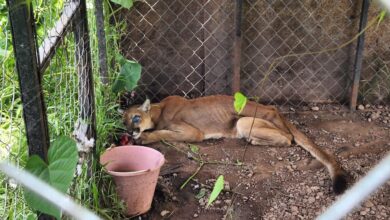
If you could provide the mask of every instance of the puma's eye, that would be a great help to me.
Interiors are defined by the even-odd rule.
[[[139,123],[141,119],[142,118],[138,115],[135,115],[132,119],[132,123]]]

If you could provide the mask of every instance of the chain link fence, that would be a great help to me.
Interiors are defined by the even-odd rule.
[[[187,97],[196,97],[205,95],[229,93],[231,88],[231,75],[232,69],[231,60],[234,26],[234,1],[227,0],[217,1],[176,1],[146,1],[135,2],[134,8],[130,11],[123,10],[115,19],[126,20],[127,25],[121,40],[120,45],[122,52],[127,58],[139,61],[144,67],[138,90],[142,94],[156,101],[160,100],[168,95],[179,95]]]
[[[376,25],[368,30],[365,34],[365,45],[363,54],[362,75],[359,93],[361,101],[367,104],[373,103],[376,104],[385,102],[387,104],[390,100],[390,44],[389,46],[390,38],[390,20],[388,16],[378,25]],[[368,20],[374,19],[380,12],[380,8],[378,5],[372,4],[368,14]]]
[[[25,50],[29,50],[37,55],[32,57],[20,56],[15,57],[12,44],[18,44],[19,40],[15,33],[21,23],[15,20],[12,24],[12,10],[21,10],[17,7],[27,7],[15,1],[9,0],[8,5],[2,13],[0,19],[1,28],[0,55],[2,70],[0,87],[1,91],[0,114],[0,159],[8,161],[21,167],[25,166],[29,155],[45,151],[34,145],[34,138],[44,139],[37,134],[48,134],[47,143],[62,135],[71,136],[81,122],[87,125],[89,129],[85,135],[89,137],[94,137],[94,92],[91,72],[92,68],[89,46],[89,37],[86,31],[86,14],[85,1],[75,1],[71,0],[50,2],[39,0],[33,0],[25,12],[19,11],[21,17],[27,15],[27,20],[33,28],[30,40],[31,44],[24,45]],[[29,219],[36,214],[28,208],[24,201],[22,188],[10,179],[0,176],[0,219]],[[29,66],[30,62],[33,69],[22,78],[19,64]],[[37,103],[43,96],[41,114],[34,114],[39,107]],[[0,0],[0,6],[5,7],[6,0]],[[11,31],[15,34],[12,39]],[[38,74],[34,79],[34,72]],[[77,189],[71,191],[78,193]],[[27,34],[24,38],[30,38]],[[78,199],[82,199],[79,194]],[[39,91],[35,93],[31,91]]]
[[[301,1],[290,0],[284,1],[274,0],[268,1],[248,0],[243,2],[240,86],[240,90],[252,97],[259,97],[264,103],[299,105],[306,103],[347,103],[350,97],[356,48],[356,42],[343,45],[357,35],[362,1]],[[121,12],[115,19],[126,21],[125,33],[120,44],[122,51],[127,58],[139,61],[144,68],[138,91],[142,97],[146,96],[158,101],[169,95],[180,95],[188,97],[216,94],[232,94],[234,24],[235,8],[236,1],[212,0],[163,1],[153,0],[135,2],[133,10]],[[383,101],[389,96],[388,86],[382,85],[388,74],[388,48],[385,44],[390,23],[386,18],[380,25],[380,29],[368,28],[360,95],[360,100],[376,101],[378,96],[383,96],[379,99]],[[379,7],[373,4],[370,9],[370,20],[379,14]],[[382,82],[380,86],[371,85],[377,81]],[[273,68],[269,71],[271,64]]]

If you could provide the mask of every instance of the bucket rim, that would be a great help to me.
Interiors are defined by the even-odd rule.
[[[110,161],[104,164],[101,163],[101,159],[104,154],[110,151],[120,148],[141,148],[149,150],[154,152],[161,156],[157,166],[156,166],[152,169],[139,170],[135,171],[127,172],[121,172],[113,171],[106,169],[104,171],[113,176],[136,176],[141,175],[155,171],[161,169],[162,166],[165,162],[165,157],[161,152],[156,150],[156,149],[150,147],[137,145],[121,145],[123,146],[119,146],[112,148],[108,149],[101,154],[99,163],[104,167],[106,167],[106,166]]]

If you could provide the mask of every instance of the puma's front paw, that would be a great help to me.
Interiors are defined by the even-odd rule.
[[[150,142],[148,142],[148,138],[149,134],[146,132],[142,132],[144,133],[141,133],[135,141],[136,144],[146,144]]]

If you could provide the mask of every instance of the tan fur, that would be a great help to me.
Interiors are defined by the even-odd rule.
[[[252,144],[257,145],[288,146],[294,141],[327,167],[334,182],[339,176],[344,176],[344,172],[338,164],[335,158],[320,148],[316,145],[278,112],[276,108],[272,106],[268,106],[249,101],[246,105],[242,112],[238,115],[235,111],[233,106],[234,98],[230,96],[217,95],[188,100],[178,96],[170,96],[166,98],[159,103],[150,104],[147,100],[142,106],[129,108],[124,114],[124,122],[128,130],[133,133],[134,138],[141,144],[147,144],[163,140],[170,141],[179,141],[198,142],[212,138],[244,138]],[[141,115],[141,122],[137,124],[131,122],[134,115]],[[334,183],[334,188],[337,183]]]

